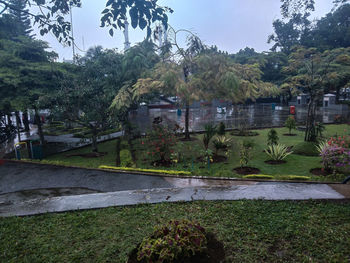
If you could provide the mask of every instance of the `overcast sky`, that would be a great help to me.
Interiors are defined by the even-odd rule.
[[[259,52],[268,50],[272,45],[267,43],[267,38],[273,31],[272,24],[273,20],[280,18],[280,0],[160,0],[159,4],[169,6],[174,10],[174,14],[169,14],[169,24],[176,29],[188,29],[194,32],[208,45],[217,45],[219,49],[230,53],[234,53],[247,46],[252,47]],[[122,32],[117,32],[112,38],[108,33],[108,29],[99,27],[100,23],[100,15],[104,7],[107,0],[82,0],[83,4],[82,8],[74,8],[73,13],[74,34],[76,40],[76,44],[81,50],[86,50],[90,47],[100,45],[106,48],[117,48],[122,51],[124,39]],[[63,46],[50,34],[40,38],[49,42],[51,46],[60,56],[60,60],[72,58],[72,48]],[[332,7],[332,0],[316,0],[316,10],[313,14],[313,18],[320,18],[330,11]],[[130,30],[130,40],[132,45],[143,40],[146,35],[145,31],[131,29]]]

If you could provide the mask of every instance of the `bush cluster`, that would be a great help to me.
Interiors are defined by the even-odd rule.
[[[183,262],[184,259],[187,259],[201,252],[206,248],[207,242],[205,229],[198,223],[186,220],[173,220],[162,226],[158,226],[150,237],[144,239],[138,248],[137,260],[141,262],[155,262],[159,263],[166,262]]]

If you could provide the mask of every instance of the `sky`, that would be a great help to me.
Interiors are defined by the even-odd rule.
[[[272,24],[274,20],[280,18],[280,0],[160,0],[158,4],[168,6],[174,10],[174,14],[169,14],[169,24],[176,29],[187,29],[197,34],[207,46],[216,45],[219,49],[230,53],[234,53],[247,46],[253,48],[258,52],[267,51],[271,48],[272,44],[267,44],[267,39],[269,35],[273,33],[273,29]],[[106,48],[117,48],[122,51],[123,49],[124,37],[122,31],[116,32],[112,38],[108,33],[108,28],[100,28],[100,20],[101,12],[104,8],[107,0],[82,0],[82,8],[73,8],[73,16],[74,36],[76,44],[81,51],[77,50],[77,53],[84,54],[82,51],[94,46],[100,45]],[[49,43],[53,50],[59,54],[59,60],[68,59],[72,58],[72,47],[65,47],[57,41],[53,35],[49,34],[42,37],[37,33],[37,38],[43,39]],[[314,18],[321,18],[333,8],[332,0],[316,0],[316,9],[312,16]],[[130,29],[130,41],[132,45],[136,44],[144,39],[146,35],[146,31]]]

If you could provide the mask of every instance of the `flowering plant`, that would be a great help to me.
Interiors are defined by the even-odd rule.
[[[174,152],[173,148],[176,143],[176,138],[174,134],[171,130],[166,127],[162,125],[153,125],[153,128],[147,139],[146,143],[147,149],[147,156],[150,156],[154,160],[162,162],[168,162],[171,160],[171,156]]]
[[[335,137],[330,138],[327,142],[321,143],[318,148],[321,155],[324,168],[330,170],[330,169],[337,170],[341,170],[350,171],[350,136],[341,136]]]

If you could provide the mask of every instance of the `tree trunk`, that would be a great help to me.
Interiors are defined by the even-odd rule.
[[[338,87],[336,89],[336,103],[339,103],[340,95],[340,89],[342,88]]]
[[[35,121],[37,125],[38,129],[38,132],[41,144],[44,145],[45,143],[44,135],[43,133],[41,119],[38,112],[37,108],[35,108]]]
[[[128,136],[128,141],[129,149],[132,159],[133,163],[136,163],[137,159],[136,154],[136,149],[135,151],[134,146],[132,142],[132,137],[130,136]]]
[[[186,140],[190,140],[189,124],[189,118],[190,108],[189,103],[190,102],[186,101],[185,118],[185,138]]]
[[[24,127],[26,132],[29,132],[30,131],[29,122],[28,116],[28,112],[26,109],[23,113],[23,121]]]
[[[315,141],[317,139],[315,127],[315,117],[317,105],[314,98],[311,98],[308,107],[307,121],[306,125],[306,129],[305,134],[304,141],[310,141],[308,142]]]
[[[126,123],[124,126],[125,127],[124,129],[125,135],[127,139],[127,144],[128,142],[129,149],[133,163],[136,163],[137,159],[136,154],[136,149],[135,151],[134,146],[132,140],[133,140],[132,129],[130,124],[127,120]]]
[[[121,145],[121,139],[119,136],[116,140],[116,166],[119,167],[120,167],[121,163],[120,157]]]
[[[7,116],[7,123],[8,127],[11,127],[12,126],[11,113],[8,113]]]
[[[97,134],[97,130],[96,127],[93,127],[92,132],[92,152],[98,152]]]
[[[16,122],[16,126],[19,128],[22,128],[22,123],[19,113],[19,111],[15,111]]]

